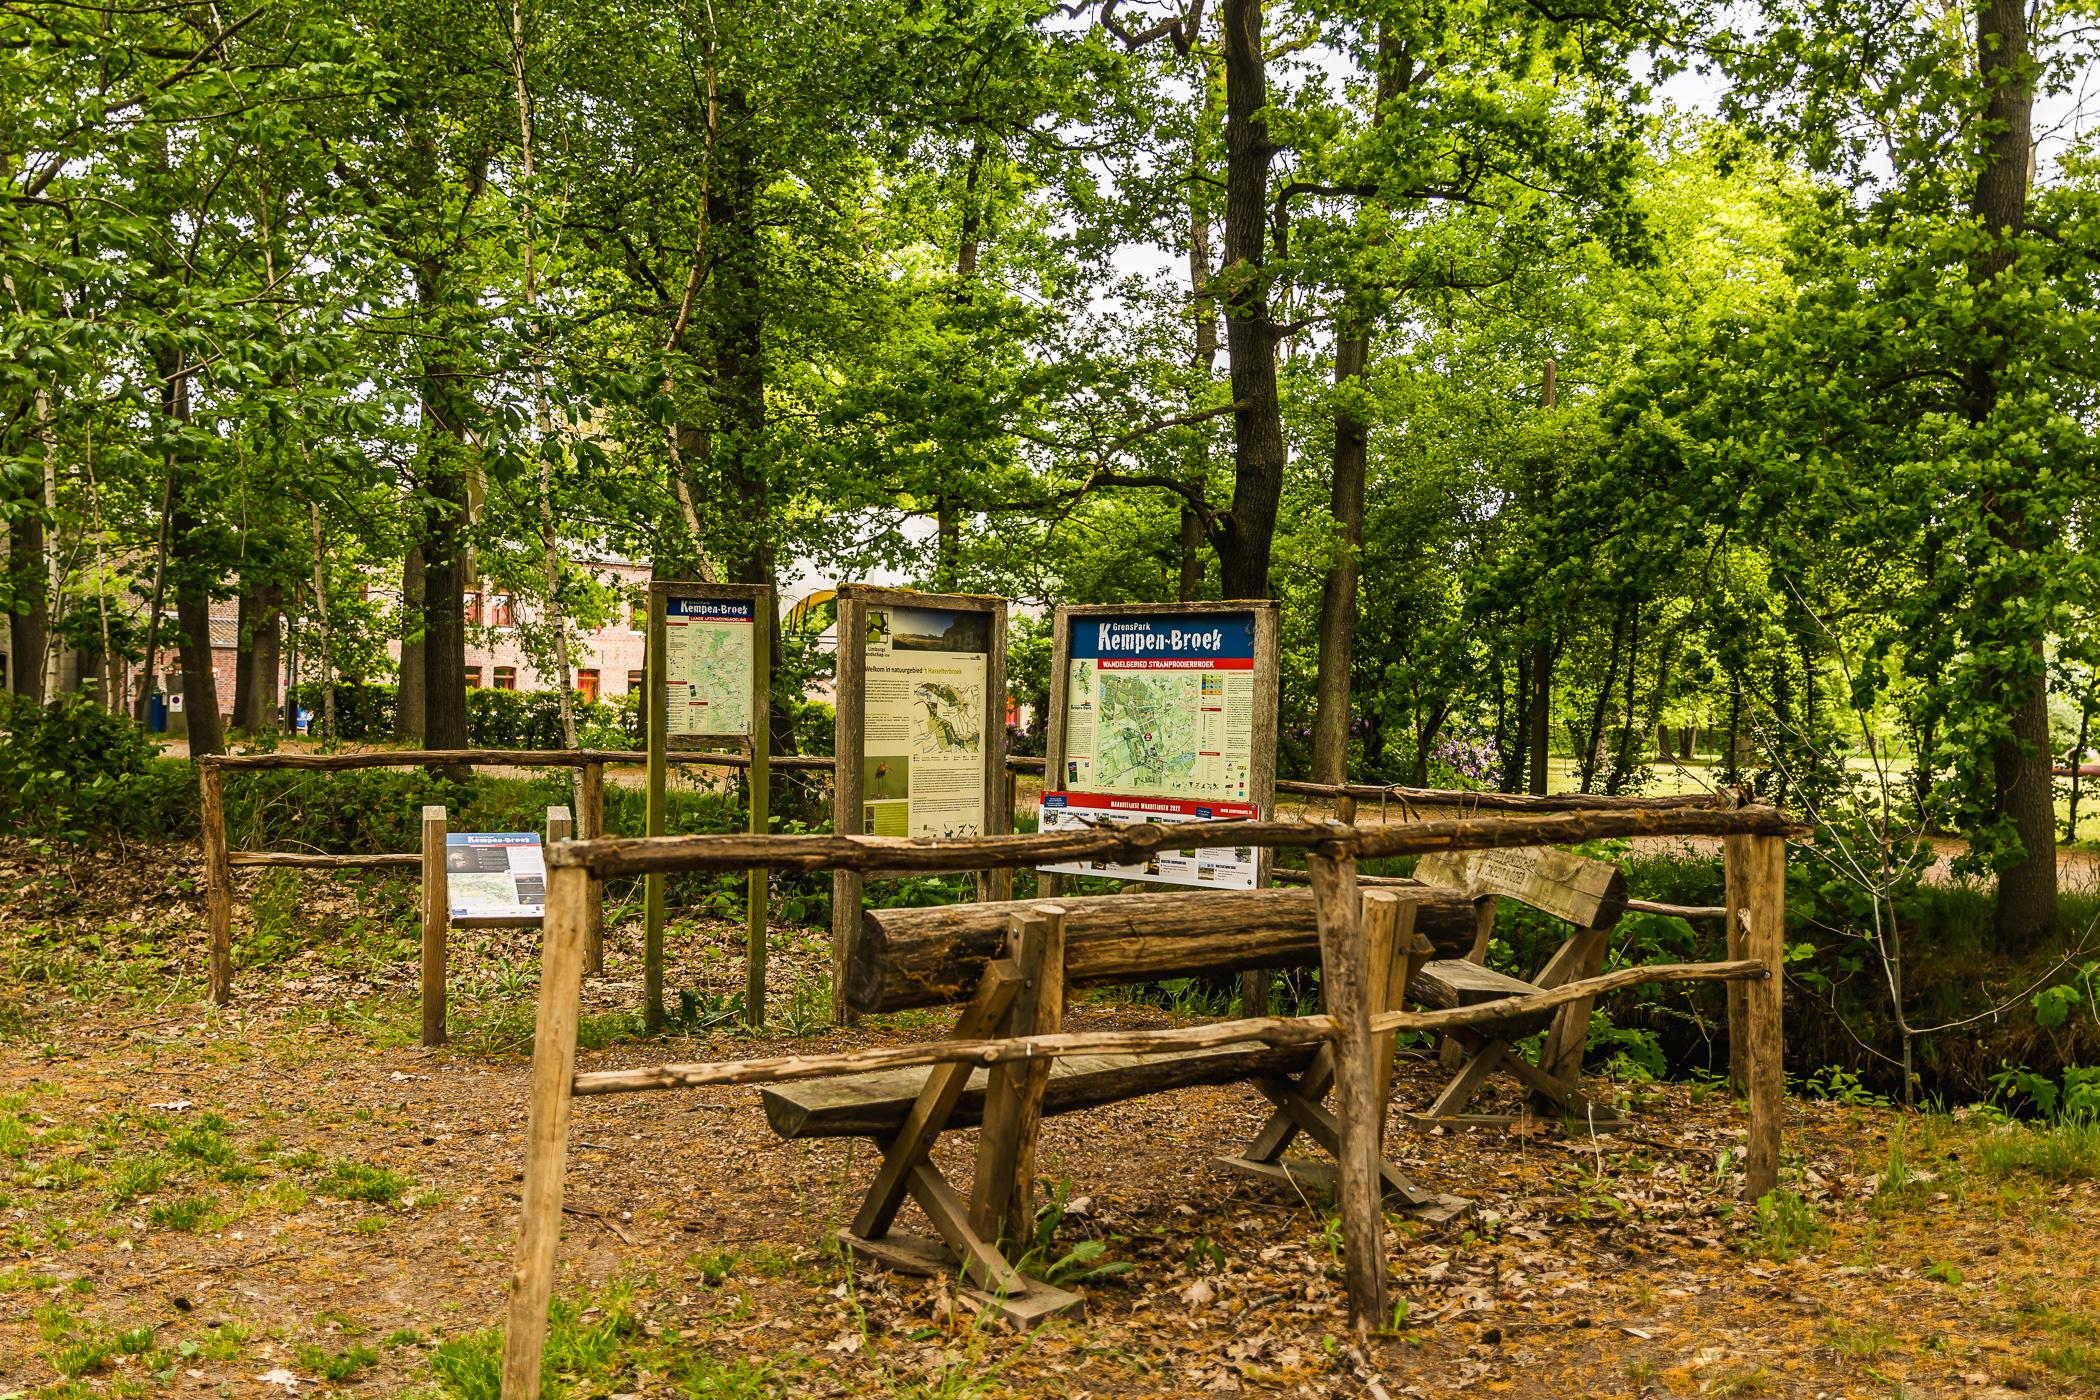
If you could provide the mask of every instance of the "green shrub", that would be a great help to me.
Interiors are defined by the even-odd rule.
[[[194,837],[197,830],[195,778],[188,765],[157,760],[157,750],[131,719],[78,692],[63,694],[47,705],[23,697],[0,694],[0,820],[14,829],[42,838],[81,842],[106,833],[123,832],[180,838]]]

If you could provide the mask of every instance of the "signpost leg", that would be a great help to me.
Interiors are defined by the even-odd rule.
[[[425,805],[422,816],[421,1042],[424,1047],[442,1046],[446,1039],[447,985],[447,939],[450,916],[449,884],[446,865],[447,813],[443,805]]]
[[[576,815],[579,837],[588,841],[604,836],[604,764],[588,761],[582,766],[581,808]],[[585,964],[588,975],[596,977],[603,975],[603,883],[593,880],[589,886],[586,914]]]
[[[763,836],[769,831],[771,718],[771,658],[775,606],[770,593],[754,617],[753,656],[753,701],[751,711],[751,766],[749,772],[749,832]],[[765,1022],[768,948],[769,869],[755,866],[748,873],[745,1017],[747,1025],[756,1030]]]
[[[663,599],[652,593],[648,622],[645,683],[647,754],[646,834],[653,837],[665,834],[666,781],[665,649],[666,631]],[[663,934],[665,915],[664,877],[659,872],[644,876],[645,906],[643,1017],[645,1034],[661,1033],[664,1023],[662,976]]]

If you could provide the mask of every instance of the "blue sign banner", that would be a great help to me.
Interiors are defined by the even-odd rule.
[[[1254,655],[1254,616],[1249,613],[1072,618],[1071,654],[1074,659],[1108,662],[1151,659],[1252,663]]]

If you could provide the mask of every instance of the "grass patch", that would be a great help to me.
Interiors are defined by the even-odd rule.
[[[1776,1262],[1788,1262],[1821,1247],[1828,1236],[1828,1226],[1811,1206],[1795,1192],[1777,1189],[1760,1198],[1755,1205],[1756,1225],[1744,1249],[1753,1256]]]
[[[380,1359],[379,1352],[359,1342],[340,1352],[331,1352],[319,1345],[306,1345],[298,1348],[296,1354],[300,1369],[327,1381],[340,1383],[352,1380],[359,1372],[377,1364]]]
[[[319,1194],[334,1198],[391,1206],[401,1201],[414,1184],[409,1177],[387,1168],[344,1160],[333,1163],[329,1174],[316,1186]]]
[[[2046,1125],[2009,1124],[1991,1133],[1977,1147],[1977,1164],[1984,1172],[1994,1176],[2028,1174],[2056,1183],[2100,1178],[2100,1118],[2063,1119]]]
[[[148,1224],[165,1229],[193,1233],[214,1221],[218,1205],[217,1199],[206,1192],[179,1197],[157,1204],[147,1212]]]
[[[172,1163],[156,1154],[147,1156],[123,1159],[116,1163],[110,1174],[109,1191],[113,1205],[122,1206],[142,1197],[154,1194],[163,1189],[172,1173]]]

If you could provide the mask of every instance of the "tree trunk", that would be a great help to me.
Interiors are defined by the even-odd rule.
[[[1369,428],[1350,397],[1360,390],[1369,352],[1369,331],[1359,307],[1336,341],[1334,377],[1337,392],[1330,505],[1337,531],[1338,556],[1323,579],[1319,621],[1312,779],[1318,783],[1345,783],[1351,700],[1351,674],[1364,520]]]
[[[422,744],[425,731],[425,642],[424,635],[425,565],[422,543],[412,542],[404,555],[400,601],[401,644],[396,691],[395,736],[403,742]],[[419,518],[414,524],[413,532],[420,536],[423,526]],[[331,695],[334,679],[331,673],[328,683]]]
[[[1555,656],[1551,643],[1537,642],[1531,648],[1528,741],[1531,750],[1528,791],[1531,795],[1546,796],[1548,788],[1551,741],[1551,687]]]
[[[1580,792],[1592,792],[1598,764],[1598,751],[1617,673],[1620,654],[1624,645],[1627,620],[1625,607],[1621,605],[1615,613],[1607,659],[1587,730],[1581,736],[1578,754]]]
[[[8,567],[13,603],[9,618],[11,672],[8,680],[13,693],[38,702],[45,701],[43,657],[48,637],[48,600],[43,572],[45,532],[41,510],[22,509],[10,524]]]
[[[1210,389],[1219,343],[1217,304],[1211,288],[1211,229],[1208,213],[1197,195],[1192,181],[1189,215],[1188,267],[1194,328],[1191,364],[1194,375],[1189,407],[1196,411]],[[1202,553],[1207,540],[1206,522],[1194,502],[1184,497],[1181,507],[1178,546],[1177,596],[1180,601],[1195,601],[1202,596],[1206,565]],[[1210,465],[1209,440],[1205,432],[1194,433],[1189,462],[1189,483],[1200,498],[1207,485]],[[1206,75],[1204,87],[1207,107],[1214,87]]]
[[[1235,482],[1232,504],[1222,527],[1221,586],[1226,598],[1263,598],[1270,595],[1270,560],[1286,462],[1276,374],[1274,329],[1270,320],[1270,278],[1266,264],[1269,174],[1274,153],[1265,117],[1268,102],[1262,32],[1263,0],[1224,0],[1221,28],[1226,69],[1227,209],[1223,272],[1231,382],[1235,405]]]
[[[2056,923],[2058,888],[2054,834],[2054,801],[2041,625],[2017,581],[1992,584],[1979,600],[1987,628],[1997,632],[2001,654],[2009,656],[1996,679],[2010,733],[1992,752],[1998,813],[2010,818],[2023,850],[2017,862],[2000,871],[1994,922],[2002,946],[2018,947],[2049,931]],[[2033,95],[2027,9],[2022,0],[1980,0],[1976,13],[1978,75],[1986,89],[1986,157],[1978,172],[1971,208],[1988,241],[1971,274],[1984,308],[1979,343],[1990,348],[1967,365],[1964,388],[1971,425],[1984,426],[1997,409],[2009,327],[1999,326],[1993,283],[2011,268],[2017,238],[2023,233],[2031,172]],[[2021,553],[2037,549],[2021,499],[2014,493],[1992,493],[1985,499],[1986,526],[2000,549]]]
[[[1528,650],[1519,652],[1510,703],[1505,706],[1501,684],[1501,664],[1497,663],[1498,744],[1507,736],[1503,768],[1498,787],[1500,791],[1513,794],[1524,790],[1526,785],[1530,729],[1528,708],[1530,701],[1532,657]],[[1505,708],[1514,712],[1513,719],[1505,717]]]
[[[233,728],[252,733],[274,728],[279,670],[281,664],[280,631],[283,589],[277,585],[259,585],[243,589],[238,604],[238,636],[233,713]]]

